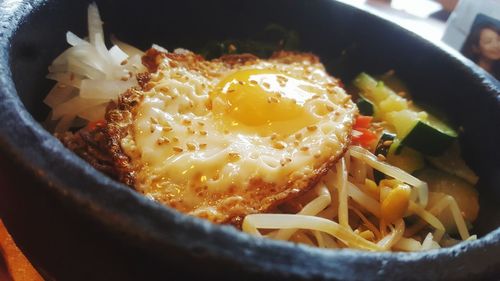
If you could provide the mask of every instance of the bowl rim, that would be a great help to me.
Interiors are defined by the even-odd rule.
[[[251,272],[277,274],[309,280],[313,276],[329,279],[346,278],[357,279],[386,277],[390,280],[404,278],[408,271],[398,272],[410,265],[420,274],[415,278],[424,279],[437,276],[435,272],[425,271],[429,264],[455,265],[460,269],[446,278],[463,278],[464,274],[474,274],[492,269],[500,264],[493,252],[500,253],[500,227],[477,240],[464,242],[452,247],[415,253],[375,253],[349,249],[335,251],[325,250],[279,241],[256,238],[228,226],[215,225],[207,221],[186,215],[152,201],[120,183],[109,178],[68,150],[33,118],[19,99],[10,68],[10,41],[30,14],[34,13],[49,2],[48,0],[21,1],[10,7],[0,1],[0,107],[0,120],[7,120],[0,128],[0,142],[2,149],[34,175],[45,182],[48,190],[80,208],[93,219],[138,239],[138,243],[153,242],[161,248],[175,247],[184,251],[198,253],[210,258],[223,260],[230,263],[247,264]],[[466,66],[468,74],[488,93],[500,101],[500,83],[491,80],[488,75],[449,47],[429,41],[458,65]],[[385,19],[352,5],[337,1],[325,0],[340,5],[342,9],[355,9],[388,23]],[[468,261],[481,257],[484,261],[480,267],[470,267]],[[406,29],[407,36],[416,36],[421,40],[426,40]],[[22,148],[19,143],[28,141],[29,145]],[[232,240],[232,248],[227,248],[227,240]]]

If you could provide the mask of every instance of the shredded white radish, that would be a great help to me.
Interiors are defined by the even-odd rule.
[[[66,34],[66,37],[67,43],[71,45],[71,46],[86,45],[90,45],[89,42],[86,41],[80,38],[76,35],[70,31],[69,30]]]
[[[51,119],[59,121],[55,128],[55,132],[63,132],[74,126],[79,125],[77,117],[89,121],[104,119],[105,109],[110,100],[116,100],[119,96],[130,88],[137,86],[136,74],[145,71],[145,67],[141,63],[142,52],[122,42],[119,44],[126,47],[130,54],[123,50],[116,44],[108,50],[105,44],[102,21],[95,3],[88,6],[88,41],[69,31],[66,34],[66,40],[71,47],[58,56],[49,67],[49,73],[46,77],[58,82],[43,101],[52,108]]]
[[[96,41],[95,40],[99,35],[102,36],[102,40],[104,41],[104,34],[102,26],[102,21],[96,3],[91,3],[88,8],[87,14],[88,16],[88,28],[90,43],[94,45],[96,45]]]
[[[76,89],[70,86],[61,83],[57,83],[48,94],[43,101],[45,104],[52,108],[53,108],[64,102],[65,102],[74,97],[78,95]]]
[[[115,45],[109,50],[109,54],[112,60],[115,64],[122,64],[129,56],[117,46]]]
[[[136,56],[140,56],[141,57],[144,53],[144,52],[133,46],[119,40],[114,36],[111,36],[111,42],[115,45],[117,46],[130,57]]]
[[[103,80],[99,80],[85,79],[81,81],[80,93],[80,97],[86,99],[107,99],[109,100],[118,98],[119,95],[123,93],[136,84],[134,80],[130,79],[129,81]]]

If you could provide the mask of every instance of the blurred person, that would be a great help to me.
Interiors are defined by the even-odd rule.
[[[482,68],[492,74],[496,79],[500,80],[500,27],[491,23],[482,23],[473,26],[461,50],[462,54],[473,61]]]

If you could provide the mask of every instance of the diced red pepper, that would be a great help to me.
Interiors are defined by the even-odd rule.
[[[373,118],[374,117],[370,116],[358,115],[355,121],[354,127],[355,129],[359,128],[363,128],[367,129],[369,128]]]
[[[368,129],[364,128],[356,128],[355,130],[361,134],[355,133],[357,132],[353,133],[352,140],[353,142],[358,144],[366,148],[370,148],[373,143],[377,140],[377,135],[373,132]]]

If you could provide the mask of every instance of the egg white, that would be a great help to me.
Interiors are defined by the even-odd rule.
[[[317,176],[316,170],[346,150],[355,109],[349,97],[339,85],[337,80],[327,74],[322,65],[305,59],[291,62],[280,59],[257,60],[244,64],[229,65],[221,61],[203,61],[196,67],[176,62],[174,58],[164,57],[157,72],[153,73],[149,89],[143,93],[143,100],[135,110],[134,122],[130,135],[122,140],[122,147],[129,156],[137,171],[136,188],[151,198],[163,202],[182,211],[204,217],[220,217],[222,210],[216,206],[223,202],[245,201],[244,195],[250,188],[264,188],[252,183],[259,181],[275,187],[289,186],[293,188],[294,181],[307,181],[309,177]],[[301,106],[306,113],[313,118],[314,123],[286,134],[263,133],[250,126],[240,126],[236,128],[225,126],[220,117],[227,110],[228,102],[212,94],[222,79],[236,72],[250,70],[272,70],[307,83],[303,90],[310,89],[313,93]]]

